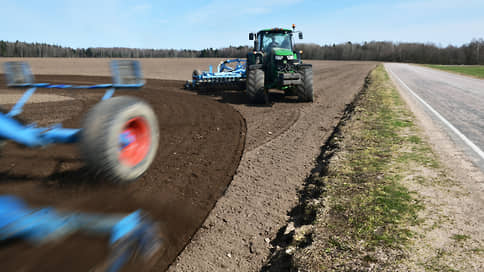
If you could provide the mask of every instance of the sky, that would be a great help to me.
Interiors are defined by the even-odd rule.
[[[484,38],[484,0],[365,0],[314,1],[304,0],[204,0],[192,1],[160,0],[156,1],[140,0],[0,0],[0,40],[34,42],[42,42],[77,48],[100,47],[163,48],[186,49],[219,48],[228,46],[249,45],[248,34],[264,28],[281,27],[289,28],[294,23],[297,29],[304,32],[304,43],[329,44],[346,42],[381,41],[408,42],[431,42],[441,46],[458,45],[470,42],[474,38]]]

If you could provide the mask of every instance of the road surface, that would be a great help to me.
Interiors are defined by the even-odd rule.
[[[466,153],[472,160],[484,173],[484,80],[459,75],[415,65],[393,63],[384,65],[395,81],[403,90],[408,92],[423,106],[425,110],[434,120],[440,124],[458,146]]]

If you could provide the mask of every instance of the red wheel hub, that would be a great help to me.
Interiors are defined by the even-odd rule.
[[[149,151],[151,144],[151,138],[149,126],[147,122],[144,118],[140,117],[136,117],[131,119],[127,122],[123,128],[122,133],[120,139],[120,149],[119,160],[125,164],[131,166],[135,166],[141,162],[145,158]]]

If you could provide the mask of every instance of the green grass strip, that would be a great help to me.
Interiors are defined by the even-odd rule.
[[[457,65],[423,65],[427,67],[428,67],[442,70],[459,74],[473,76],[473,77],[482,78],[484,79],[484,66],[480,66],[476,65],[475,66]]]

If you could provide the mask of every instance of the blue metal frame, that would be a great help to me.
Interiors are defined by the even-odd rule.
[[[11,239],[22,239],[34,244],[45,243],[63,238],[75,232],[81,231],[93,234],[110,236],[109,244],[111,248],[111,255],[105,264],[106,271],[113,272],[118,271],[137,251],[148,258],[159,249],[161,244],[157,225],[142,215],[141,210],[125,215],[114,215],[59,212],[50,207],[38,209],[29,208],[21,199],[11,196],[0,196],[0,241]],[[76,85],[41,83],[34,83],[34,78],[27,63],[21,62],[10,62],[5,64],[5,71],[8,87],[25,87],[29,88],[17,102],[8,113],[0,113],[0,140],[8,139],[30,147],[43,146],[53,143],[72,143],[78,141],[80,129],[63,128],[60,124],[49,127],[38,127],[34,124],[24,125],[14,118],[21,113],[24,105],[35,92],[39,88],[74,89],[107,89],[101,100],[110,99],[118,88],[141,88],[144,84],[139,63],[135,61],[112,61],[111,68],[114,83],[84,86]],[[131,140],[129,135],[120,135],[120,142],[126,146]]]
[[[79,231],[97,235],[110,235],[111,256],[108,262],[107,271],[118,271],[136,251],[140,251],[145,257],[149,257],[159,249],[161,245],[157,225],[142,215],[141,210],[125,215],[114,215],[79,213],[71,213],[59,212],[50,207],[38,209],[29,208],[20,198],[7,195],[0,195],[0,241],[11,239],[22,239],[35,244],[45,243],[57,240]]]
[[[202,87],[208,87],[227,86],[240,84],[244,82],[247,78],[246,71],[246,59],[229,59],[221,62],[217,67],[217,72],[213,72],[212,66],[209,66],[209,71],[203,71],[198,75],[193,74],[191,81],[187,81],[185,87],[191,89]],[[235,63],[235,69],[227,64]]]
[[[116,89],[125,88],[139,88],[143,86],[145,82],[142,78],[142,74],[140,65],[138,61],[114,60],[111,63],[111,68],[113,84],[81,85],[53,84],[47,83],[34,83],[34,78],[28,64],[24,62],[9,62],[5,63],[5,73],[8,87],[30,87],[7,114],[0,113],[0,139],[8,139],[27,146],[32,147],[43,146],[54,143],[70,143],[77,142],[80,129],[74,129],[64,128],[59,124],[46,128],[40,127],[36,127],[35,124],[25,125],[19,122],[13,118],[21,113],[24,105],[36,91],[39,88],[72,89],[107,89],[101,100],[109,99],[113,96]]]

